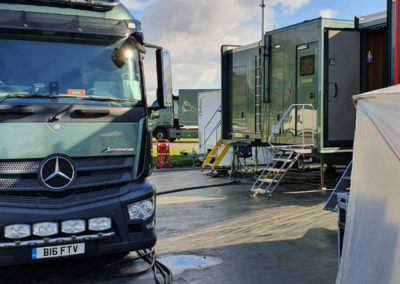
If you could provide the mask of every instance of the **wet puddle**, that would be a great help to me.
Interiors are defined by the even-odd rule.
[[[162,255],[157,260],[164,264],[172,271],[173,275],[177,275],[180,274],[186,270],[192,270],[196,269],[199,270],[204,269],[221,264],[223,262],[221,258],[215,257],[204,256],[188,255]]]

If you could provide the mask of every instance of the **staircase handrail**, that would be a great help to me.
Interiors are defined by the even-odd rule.
[[[208,141],[209,141],[211,137],[214,133],[217,134],[217,131],[220,126],[221,126],[222,122],[221,119],[217,124],[212,130],[209,135],[204,141],[204,145],[205,147]],[[216,143],[218,140],[218,138],[216,134]]]
[[[213,120],[217,113],[221,111],[222,107],[221,104],[209,120],[205,127],[204,126],[203,137],[204,138],[203,141],[204,141],[203,144],[204,148],[211,137],[214,133],[219,127],[222,124],[221,119],[217,124],[211,131],[210,135],[206,138],[205,137],[207,128],[208,128]],[[218,138],[218,136],[216,140],[217,142]]]
[[[281,129],[285,120],[289,115],[294,108],[301,107],[304,115],[304,112],[305,108],[309,108],[314,111],[316,110],[312,104],[292,104],[286,111],[279,121],[277,125],[275,126],[280,127],[277,129]],[[315,137],[314,130],[316,130],[317,129],[312,129],[312,142],[311,144],[307,144],[305,143],[305,139],[304,122],[301,124],[303,125],[302,138],[302,144],[296,145],[288,145],[291,147],[298,147],[302,148],[313,147],[315,146]],[[272,128],[271,131],[268,141],[270,147],[275,148],[278,146],[272,144],[272,140],[275,135],[277,135],[278,134],[274,133],[274,128]],[[313,115],[312,118],[313,119],[312,123],[313,127],[315,124],[315,115]]]

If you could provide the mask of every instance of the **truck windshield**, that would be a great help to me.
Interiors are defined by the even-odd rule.
[[[22,96],[25,94],[43,96],[43,100],[32,99],[32,103],[49,104],[55,102],[45,98],[59,96],[61,100],[57,100],[57,104],[70,104],[69,96],[76,101],[76,97],[91,96],[120,99],[122,103],[118,106],[129,106],[141,104],[143,100],[139,59],[139,53],[133,49],[127,56],[127,63],[121,68],[117,68],[113,63],[111,57],[114,48],[121,46],[125,39],[111,40],[79,40],[73,37],[62,37],[62,41],[54,37],[41,36],[36,38],[22,39],[0,39],[0,100],[6,96],[10,97],[14,94]],[[99,104],[107,101],[86,100],[84,104]],[[18,96],[6,101],[19,101]],[[30,98],[25,98],[22,103],[27,104]]]

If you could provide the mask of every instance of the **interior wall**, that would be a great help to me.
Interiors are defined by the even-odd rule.
[[[364,54],[365,70],[365,75],[364,90],[365,92],[383,88],[387,86],[388,67],[387,60],[387,28],[378,29],[365,32],[365,50]]]

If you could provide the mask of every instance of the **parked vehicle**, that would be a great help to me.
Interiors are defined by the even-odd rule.
[[[174,102],[172,106],[152,113],[149,121],[149,125],[153,130],[153,137],[157,139],[168,139],[172,142],[180,138],[198,138],[198,107],[197,102],[199,93],[205,91],[212,91],[205,89],[181,89],[179,92],[179,96],[174,96]]]
[[[207,156],[216,146],[222,138],[221,133],[222,124],[221,117],[221,90],[202,92],[198,94],[198,103],[199,143],[198,141],[199,150],[198,154],[201,161],[204,161]],[[236,149],[232,147],[228,151],[223,157],[216,168],[216,170],[229,170],[240,171],[241,167],[264,165],[269,161],[270,157],[269,153],[264,149],[257,147],[240,147]],[[215,156],[219,156],[222,149],[219,148]]]
[[[126,8],[116,0],[72,1],[67,0],[47,1],[20,1],[0,1],[0,147],[0,265],[6,265],[36,262],[52,258],[73,257],[121,253],[153,247],[156,243],[155,222],[155,188],[145,180],[151,174],[151,133],[148,128],[148,109],[143,74],[143,59],[141,54],[145,51],[155,50],[157,59],[158,91],[157,98],[159,107],[169,107],[172,103],[171,69],[169,52],[160,47],[144,43],[140,22],[133,18]]]

